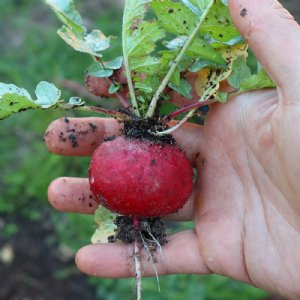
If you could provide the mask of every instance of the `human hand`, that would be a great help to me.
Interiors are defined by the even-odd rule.
[[[164,259],[157,255],[157,267],[159,274],[190,273],[216,273],[249,283],[269,291],[291,298],[300,298],[299,276],[300,278],[300,186],[298,182],[300,175],[300,76],[299,71],[300,28],[276,0],[231,0],[229,3],[234,21],[269,74],[278,86],[277,90],[264,90],[243,94],[231,99],[227,105],[217,104],[213,105],[203,128],[195,125],[187,124],[174,134],[199,172],[199,177],[190,200],[183,210],[169,217],[177,221],[194,220],[195,230],[186,231],[170,236],[170,241],[164,248]],[[63,120],[54,121],[47,130],[46,143],[50,151],[64,155],[90,155],[103,137],[118,133],[119,126],[113,119],[85,118],[83,119],[70,119],[68,124]],[[129,245],[115,244],[100,244],[83,247],[77,254],[76,261],[80,269],[87,274],[106,277],[123,277],[132,276],[134,272],[130,262],[133,248]],[[49,199],[53,206],[59,210],[92,213],[98,205],[89,199],[91,195],[87,179],[61,178],[54,181],[49,188]],[[75,130],[78,146],[73,148],[70,141],[63,142],[59,137],[60,133],[67,134],[67,128]],[[154,274],[153,267],[144,260],[145,276]],[[85,198],[85,201],[78,201],[78,197]]]

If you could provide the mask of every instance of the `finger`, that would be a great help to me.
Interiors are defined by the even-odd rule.
[[[108,118],[68,118],[66,123],[66,119],[59,119],[51,123],[46,131],[45,140],[46,145],[50,152],[61,155],[76,156],[87,156],[91,155],[95,149],[104,138],[115,135],[120,135],[120,125],[116,120]],[[174,137],[186,153],[187,157],[194,163],[198,157],[203,140],[202,128],[200,126],[193,124],[186,124],[185,126],[174,133]]]
[[[54,208],[59,211],[65,212],[69,212],[89,214],[93,214],[99,205],[96,201],[95,198],[90,190],[89,185],[88,179],[80,178],[74,178],[62,177],[56,179],[49,185],[48,190],[48,197],[49,201]]]
[[[86,246],[79,250],[76,256],[76,261],[77,265],[81,271],[89,275],[101,277],[118,278],[133,277],[135,274],[134,265],[133,248],[133,244],[127,244],[111,243],[109,244],[99,244]],[[159,275],[187,273],[196,274],[208,274],[209,270],[206,265],[200,252],[195,231],[185,231],[169,237],[169,242],[163,248],[163,255],[157,250],[155,254],[155,266]],[[149,256],[143,249],[141,260],[143,276],[155,276],[155,271],[151,259],[149,261]]]
[[[284,9],[282,5],[277,0],[230,0],[229,5],[232,17],[235,24],[239,30],[248,41],[255,54],[266,70],[271,77],[276,83],[282,96],[282,100],[289,101],[293,101],[296,92],[300,90],[300,78],[299,74],[300,64],[299,54],[300,44],[300,28],[288,11]]]
[[[69,212],[89,214],[93,214],[99,205],[97,202],[90,189],[88,179],[80,178],[74,178],[62,177],[56,179],[49,185],[48,192],[48,197],[49,201],[54,208],[59,211],[65,212]],[[196,191],[192,191],[194,192],[183,208],[176,213],[170,215],[165,218],[172,221],[190,221],[193,216],[193,204],[196,198]]]
[[[91,118],[64,118],[56,120],[49,125],[44,136],[46,145],[50,152],[61,155],[74,156],[89,156],[104,138],[115,135],[120,135],[120,124],[115,120],[111,118],[97,118],[93,117]]]

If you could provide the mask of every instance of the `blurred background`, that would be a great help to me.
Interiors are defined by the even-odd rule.
[[[77,249],[89,242],[95,228],[93,217],[79,215],[58,213],[51,208],[47,201],[47,187],[51,180],[59,176],[69,176],[86,177],[89,158],[80,158],[60,157],[48,153],[43,143],[43,133],[51,121],[67,114],[55,112],[29,112],[8,118],[0,123],[0,281],[0,300],[97,299],[109,300],[120,299],[132,299],[132,289],[134,284],[131,279],[115,280],[91,278],[79,273],[74,264],[74,255]],[[80,95],[86,97],[86,90],[82,87],[83,79],[83,70],[92,63],[89,57],[78,54],[65,44],[56,34],[60,24],[52,13],[41,1],[31,0],[0,0],[0,81],[21,86],[32,92],[39,81],[44,80],[56,83],[59,87],[64,89],[64,97]],[[178,275],[160,278],[161,290],[159,294],[156,279],[143,279],[144,292],[143,299],[172,299],[231,300],[280,299],[262,291],[220,276],[200,276]],[[106,35],[120,36],[122,1],[89,0],[76,2],[89,28],[101,28]],[[287,0],[281,2],[300,20],[300,0]],[[112,51],[112,56],[121,49],[118,44]],[[67,116],[80,115],[68,112]]]

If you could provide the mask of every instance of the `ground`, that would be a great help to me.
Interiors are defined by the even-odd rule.
[[[33,221],[17,216],[15,221],[20,225],[20,230],[16,235],[8,239],[0,235],[0,244],[2,248],[0,266],[0,300],[48,300],[52,299],[59,300],[96,299],[95,290],[87,282],[84,275],[80,274],[75,267],[73,256],[68,250],[56,244],[53,230],[52,229],[50,223],[37,221]],[[1,222],[6,222],[4,218],[0,216]]]

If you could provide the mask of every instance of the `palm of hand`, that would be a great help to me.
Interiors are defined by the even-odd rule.
[[[203,159],[199,159],[198,166],[201,176],[199,183],[199,195],[200,201],[196,201],[194,218],[196,230],[200,245],[200,251],[208,268],[215,273],[219,273],[254,284],[265,289],[277,291],[282,289],[288,291],[290,296],[298,287],[293,286],[297,280],[298,276],[295,272],[295,262],[300,263],[299,251],[300,247],[299,239],[300,225],[295,212],[299,211],[299,204],[292,200],[299,198],[300,190],[296,177],[300,173],[297,164],[300,158],[299,145],[296,130],[300,125],[299,105],[279,105],[276,91],[260,91],[249,94],[241,95],[225,106],[219,105],[214,107],[207,120],[204,130],[204,142],[201,149]]]

